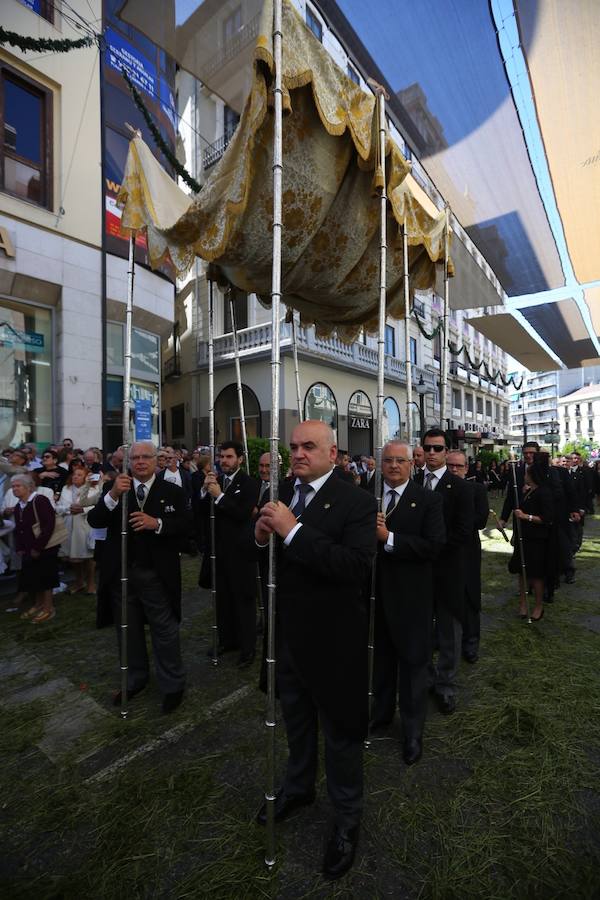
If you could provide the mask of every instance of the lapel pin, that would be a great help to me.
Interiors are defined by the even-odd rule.
[[[325,503],[323,507],[325,509],[329,509],[331,506],[331,504],[329,503]]]
[[[411,508],[415,508],[416,507],[416,503],[415,502],[411,502]]]
[[[450,484],[448,484],[446,485],[447,489],[451,489],[452,485]]]

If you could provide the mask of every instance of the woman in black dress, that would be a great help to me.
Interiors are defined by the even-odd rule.
[[[545,581],[551,570],[550,536],[554,512],[552,493],[547,481],[548,463],[536,455],[536,461],[526,470],[523,498],[520,508],[514,509],[513,516],[519,519],[523,543],[523,550],[528,586],[534,596],[535,604],[531,615],[532,621],[539,621],[544,614],[543,601]],[[514,535],[514,551],[508,566],[510,572],[520,576],[520,615],[525,618],[527,609],[525,594],[526,586],[523,582],[520,545],[515,522]]]
[[[16,552],[22,557],[22,567],[19,579],[19,590],[34,595],[35,599],[32,607],[22,614],[21,618],[28,619],[35,625],[51,620],[55,616],[52,589],[59,585],[58,570],[58,545],[47,549],[46,545],[53,535],[55,523],[55,512],[49,500],[36,492],[34,481],[30,473],[12,476],[11,486],[18,502],[14,509],[15,525],[15,540]]]

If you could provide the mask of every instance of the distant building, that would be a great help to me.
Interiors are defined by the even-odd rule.
[[[595,442],[600,443],[600,383],[587,385],[558,399],[558,416],[560,431],[560,444],[575,442],[585,444],[589,442]]]

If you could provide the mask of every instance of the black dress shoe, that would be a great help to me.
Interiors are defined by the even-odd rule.
[[[144,690],[147,684],[144,684],[140,686],[132,689],[127,689],[127,700],[130,700]],[[113,696],[113,700],[112,701],[114,706],[120,706],[122,698],[122,693],[119,689]]]
[[[250,667],[253,663],[255,658],[255,654],[253,651],[252,653],[240,654],[236,666],[239,669],[244,669]]]
[[[467,662],[471,664],[475,664],[478,660],[478,652],[471,650],[466,650],[462,652],[463,659]]]
[[[334,880],[339,878],[350,869],[354,861],[358,842],[360,829],[358,824],[352,828],[342,829],[336,825],[328,841],[323,863],[323,876],[329,880]]]
[[[171,713],[179,707],[182,701],[184,692],[183,689],[176,692],[166,694],[163,696],[162,707],[162,713],[167,714]]]
[[[293,812],[302,807],[313,804],[315,797],[314,791],[307,794],[287,796],[281,789],[276,795],[274,817],[275,822],[281,822],[290,816]],[[266,807],[266,800],[261,807],[256,817],[257,823],[264,826],[267,820]]]
[[[444,695],[436,693],[435,697],[438,708],[441,713],[445,715],[450,715],[454,713],[456,709],[456,698],[452,695]]]
[[[415,737],[405,740],[402,746],[402,758],[407,766],[412,766],[420,760],[423,755],[423,737]]]

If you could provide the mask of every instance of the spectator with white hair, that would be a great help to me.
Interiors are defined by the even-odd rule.
[[[48,499],[38,493],[34,480],[30,474],[18,474],[11,477],[11,487],[17,501],[14,509],[16,550],[23,561],[19,579],[19,590],[34,595],[34,601],[32,606],[22,614],[21,618],[30,620],[32,624],[40,624],[51,620],[55,617],[52,589],[59,586],[58,565],[58,545],[47,547],[54,533],[56,517],[55,511]]]

